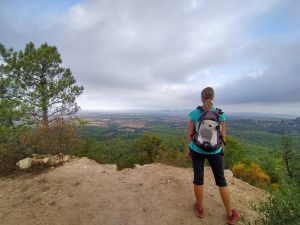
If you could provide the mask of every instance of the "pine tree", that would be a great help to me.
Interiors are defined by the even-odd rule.
[[[0,44],[0,143],[3,144],[7,143],[12,142],[16,133],[17,128],[14,123],[15,120],[25,119],[25,106],[20,99],[21,93],[20,83],[17,76],[13,72],[12,68],[14,59],[16,56],[12,49],[5,49],[4,45]]]
[[[34,44],[30,41],[26,46],[24,51],[12,52],[11,56],[5,58],[6,67],[8,67],[11,73],[18,78],[22,92],[21,100],[28,105],[27,110],[30,116],[36,119],[37,121],[42,122],[46,125],[53,120],[60,117],[72,115],[77,112],[79,108],[75,102],[76,98],[83,92],[83,86],[76,85],[76,81],[70,69],[61,67],[62,60],[60,54],[55,46],[51,46],[46,43],[42,44],[39,48],[35,48]]]

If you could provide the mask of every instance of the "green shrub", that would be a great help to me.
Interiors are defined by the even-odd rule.
[[[278,189],[272,191],[269,196],[267,200],[255,209],[261,213],[261,217],[257,223],[265,225],[300,225],[300,190],[298,186],[292,185],[288,185],[280,185]]]
[[[180,167],[191,167],[191,160],[188,160],[187,153],[188,152],[183,152],[176,150],[170,149],[163,146],[160,152],[159,151],[159,156],[157,162],[162,163],[168,165]]]
[[[143,151],[139,152],[137,159],[137,163],[141,165],[148,164],[146,163],[151,163],[148,153],[146,151]]]
[[[122,160],[123,161],[117,163],[117,169],[120,170],[127,168],[134,168],[136,163],[136,160],[133,158],[129,158]]]
[[[155,162],[157,158],[161,146],[162,140],[161,138],[150,134],[144,134],[138,139],[138,143],[137,147],[138,147],[140,151],[144,151],[147,152],[150,162],[151,163]]]

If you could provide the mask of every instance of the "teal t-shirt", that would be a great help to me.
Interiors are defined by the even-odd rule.
[[[221,152],[222,151],[222,147],[213,152],[207,152],[201,148],[196,145],[193,141],[192,139],[189,145],[189,147],[194,151],[203,154],[217,154]],[[198,121],[201,115],[201,111],[199,109],[195,109],[189,113],[189,117],[191,121],[193,121],[195,129],[198,127]],[[226,118],[225,113],[224,113],[220,115],[220,121],[223,122],[224,122]],[[216,111],[216,108],[214,107],[210,110],[212,111]]]

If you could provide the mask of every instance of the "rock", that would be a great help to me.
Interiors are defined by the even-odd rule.
[[[41,159],[36,158],[32,158],[32,166],[37,165],[39,165],[41,163]]]
[[[61,162],[60,158],[59,157],[55,155],[55,156],[50,157],[49,160],[49,165],[55,166],[60,164]]]
[[[41,160],[45,163],[48,163],[49,162],[49,158],[47,157],[45,158],[44,158]]]
[[[227,169],[228,170],[224,170],[225,175],[226,175],[230,177],[234,176],[233,175],[232,171]]]
[[[63,162],[67,162],[72,158],[68,155],[64,155],[66,156],[63,156]]]
[[[15,164],[21,169],[27,169],[31,167],[32,163],[32,158],[28,158],[28,157],[20,161]]]

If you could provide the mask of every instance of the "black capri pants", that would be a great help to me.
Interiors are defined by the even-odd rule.
[[[221,152],[217,154],[204,154],[198,153],[190,149],[193,167],[194,173],[194,178],[193,183],[196,185],[203,185],[204,179],[204,163],[205,159],[207,159],[213,172],[213,173],[215,180],[216,185],[220,187],[226,187],[227,185],[226,180],[224,175],[223,160],[223,156],[222,152]]]

